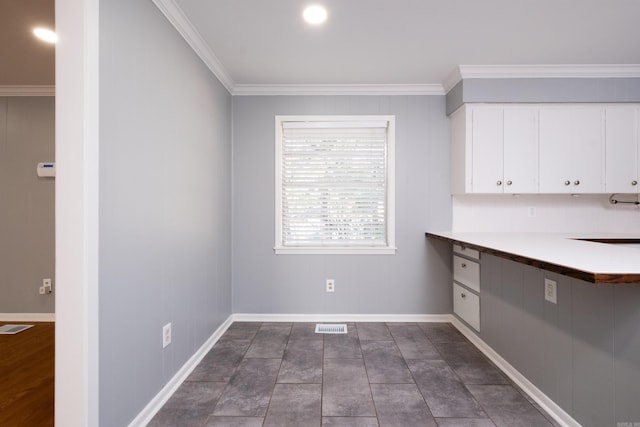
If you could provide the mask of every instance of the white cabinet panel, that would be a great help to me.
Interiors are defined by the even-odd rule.
[[[477,292],[480,292],[480,264],[458,256],[453,256],[453,270],[454,280],[469,287]]]
[[[604,107],[592,107],[572,106],[570,107],[544,107],[539,110],[539,151],[540,173],[540,193],[604,193],[605,142]]]
[[[605,112],[606,116],[606,180],[605,185],[607,193],[634,193],[638,192],[640,156],[639,147],[640,142],[639,137],[638,108],[634,106],[621,106],[619,107],[607,107]]]
[[[453,247],[453,252],[468,257],[468,258],[479,259],[479,251],[474,249],[467,248],[460,245],[454,244]]]
[[[505,193],[538,193],[538,110],[534,108],[504,108],[504,155],[503,180]]]
[[[453,283],[453,297],[454,313],[456,314],[475,329],[475,330],[480,331],[480,301],[479,296],[457,284]]]
[[[503,108],[473,108],[472,113],[472,192],[477,193],[503,193]]]

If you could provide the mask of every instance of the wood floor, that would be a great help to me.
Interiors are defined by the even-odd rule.
[[[15,335],[0,335],[0,426],[7,427],[41,427],[54,426],[54,362],[55,330],[55,323],[21,322],[0,322],[0,325],[9,324],[32,324],[36,326]]]

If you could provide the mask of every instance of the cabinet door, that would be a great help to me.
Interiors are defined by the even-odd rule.
[[[605,168],[606,174],[605,186],[608,193],[638,193],[639,170],[639,160],[638,113],[637,107],[622,107],[607,107],[605,112],[606,116],[606,164]]]
[[[478,108],[472,110],[472,193],[503,193],[503,112],[502,108]]]
[[[541,108],[539,115],[540,124],[539,129],[540,193],[604,193],[604,156],[605,152],[604,107],[584,107],[574,106],[570,108]]]
[[[538,193],[538,110],[531,108],[504,108],[504,161],[503,172],[505,193]]]

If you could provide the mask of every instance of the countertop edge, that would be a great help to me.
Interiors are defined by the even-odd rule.
[[[528,265],[595,284],[605,285],[610,284],[636,284],[640,283],[640,274],[633,273],[625,274],[595,273],[572,268],[546,261],[539,260],[525,256],[503,251],[495,248],[487,247],[472,243],[428,232],[424,232],[426,237],[461,245],[466,248],[473,249],[505,259]]]

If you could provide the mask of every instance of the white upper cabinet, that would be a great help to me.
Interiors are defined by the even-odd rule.
[[[640,144],[640,109],[636,106],[623,106],[607,107],[605,111],[606,119],[606,169],[605,187],[607,193],[635,193],[639,192]]]
[[[541,107],[539,113],[539,160],[540,180],[539,189],[541,193],[604,193],[605,157],[605,138],[604,107],[584,106],[557,106]]]
[[[465,105],[452,115],[452,194],[465,193],[538,193],[538,134],[537,109],[519,106],[489,105]]]

